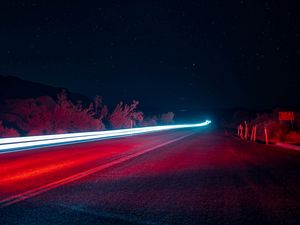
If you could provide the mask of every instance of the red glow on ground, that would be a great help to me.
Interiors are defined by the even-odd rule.
[[[0,179],[0,192],[2,197],[5,197],[16,194],[48,184],[93,168],[111,161],[117,158],[140,151],[142,149],[148,148],[172,139],[177,137],[178,135],[171,134],[160,139],[160,133],[153,135],[144,135],[137,137],[133,137],[110,140],[105,140],[94,143],[86,143],[74,145],[32,150],[32,151],[19,152],[0,155],[1,164]]]

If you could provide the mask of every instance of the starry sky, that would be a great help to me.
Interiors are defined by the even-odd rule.
[[[67,1],[54,1],[10,0],[1,2],[0,13],[0,74],[16,76],[20,78],[66,88],[91,97],[98,94],[104,97],[104,101],[112,103],[137,99],[143,108],[164,111],[186,111],[210,108],[236,108],[241,107],[255,109],[278,107],[300,107],[300,74],[299,17],[300,1],[286,1],[242,0],[238,1],[192,0],[153,0]]]

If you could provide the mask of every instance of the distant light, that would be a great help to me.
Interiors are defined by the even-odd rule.
[[[64,134],[46,135],[34,136],[24,137],[6,138],[0,139],[0,154],[5,153],[24,150],[32,148],[42,147],[46,147],[67,144],[90,141],[102,139],[106,138],[113,138],[122,136],[126,136],[136,134],[141,134],[151,132],[167,130],[176,129],[197,127],[208,126],[211,122],[210,120],[206,120],[206,121],[202,123],[192,124],[176,125],[158,126],[154,126],[139,128],[124,129],[108,131],[85,132]]]

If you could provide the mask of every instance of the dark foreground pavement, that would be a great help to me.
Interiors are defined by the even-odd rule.
[[[5,199],[46,184],[73,174],[88,170],[101,164],[111,162],[110,158],[123,157],[143,150],[152,146],[163,146],[99,171],[40,193],[10,205],[0,208],[0,224],[252,224],[300,224],[300,152],[293,151],[275,147],[242,142],[215,132],[206,132],[202,130],[182,130],[113,140],[66,147],[62,149],[57,148],[45,150],[41,153],[37,151],[0,156],[1,164],[6,171],[0,174],[0,195]],[[98,155],[104,149],[112,151],[110,155]],[[170,141],[188,134],[193,134],[174,142]],[[18,165],[24,169],[23,173],[17,170]],[[54,162],[59,162],[59,168],[57,171]],[[82,161],[71,164],[76,159]],[[168,146],[161,144],[169,141]],[[34,169],[28,171],[28,166]],[[30,161],[32,157],[37,160]],[[19,162],[12,166],[14,162]]]

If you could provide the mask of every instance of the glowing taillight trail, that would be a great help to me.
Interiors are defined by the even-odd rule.
[[[112,134],[125,133],[129,131],[130,130],[139,130],[144,128],[134,128],[132,129],[113,130],[109,131],[100,131],[86,132],[72,133],[62,134],[46,135],[32,136],[24,137],[20,137],[6,138],[0,139],[0,145],[3,144],[7,144],[24,142],[28,142],[44,140],[59,139],[69,138],[74,137],[88,136],[92,136],[100,134],[104,134],[108,135]]]
[[[112,138],[129,135],[137,134],[141,134],[151,132],[168,130],[175,129],[185,128],[200,127],[209,125],[212,121],[206,120],[205,122],[196,124],[175,125],[161,126],[156,126],[139,128],[125,129],[109,131],[86,132],[65,134],[50,135],[36,136],[25,137],[9,138],[0,139],[0,153],[4,153],[23,150],[32,148],[50,146],[60,145],[67,144],[97,140],[107,138]]]

